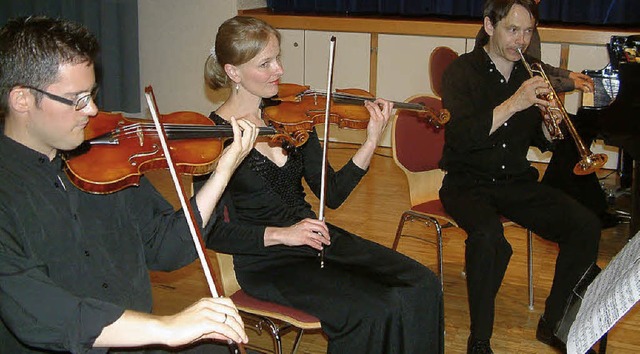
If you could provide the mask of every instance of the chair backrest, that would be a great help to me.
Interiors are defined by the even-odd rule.
[[[449,64],[458,57],[458,53],[446,46],[438,46],[432,52],[429,61],[429,72],[432,90],[436,96],[441,97],[441,85],[443,73]]]
[[[438,199],[438,191],[441,185],[444,172],[439,169],[438,164],[440,160],[444,143],[444,129],[437,129],[420,117],[418,112],[398,110],[393,118],[392,127],[392,149],[394,160],[407,176],[412,206],[431,200]],[[418,95],[410,98],[405,102],[420,103],[437,111],[443,107],[440,98],[426,95]]]
[[[220,281],[221,281],[224,294],[220,294],[224,296],[229,296],[236,292],[236,291],[240,290],[240,286],[236,278],[233,261],[233,255],[216,252],[209,250],[207,251],[215,254],[220,272],[219,277]]]

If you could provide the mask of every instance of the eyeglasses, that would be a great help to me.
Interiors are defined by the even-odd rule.
[[[91,101],[94,101],[98,91],[98,87],[94,87],[91,92],[78,97],[74,101],[48,92],[35,87],[31,86],[24,85],[23,87],[36,91],[55,101],[74,107],[76,111],[82,110],[88,106]]]

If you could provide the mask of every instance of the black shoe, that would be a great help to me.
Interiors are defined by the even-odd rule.
[[[600,216],[601,225],[602,229],[606,229],[614,227],[620,223],[621,223],[621,221],[619,217],[614,213],[608,212],[603,212]]]
[[[553,327],[546,321],[544,317],[541,317],[537,328],[536,336],[537,340],[546,344],[558,350],[562,353],[567,353],[566,345],[561,339],[556,336],[553,331]],[[593,349],[589,349],[585,354],[594,354],[596,353]]]
[[[541,317],[537,328],[536,335],[536,339],[548,345],[560,350],[562,353],[566,353],[566,344],[556,336],[554,334],[552,326],[548,324],[544,317]]]
[[[471,335],[468,340],[467,350],[467,354],[493,354],[493,352],[490,346],[490,340],[478,340],[472,339]]]

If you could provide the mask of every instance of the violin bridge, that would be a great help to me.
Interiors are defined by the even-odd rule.
[[[138,138],[139,142],[139,146],[143,146],[144,144],[144,135],[141,127],[138,127],[136,130],[136,134]]]

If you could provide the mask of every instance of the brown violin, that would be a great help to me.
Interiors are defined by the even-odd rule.
[[[270,99],[279,103],[265,107],[264,114],[267,121],[277,128],[289,133],[299,132],[298,134],[311,130],[315,125],[324,123],[325,118],[326,92],[311,89],[308,85],[286,84],[279,84],[279,91],[278,96]],[[364,106],[364,101],[375,101],[375,97],[365,90],[359,89],[339,89],[331,95],[332,103],[329,114],[330,123],[335,124],[340,128],[349,129],[366,129],[370,116],[369,112]],[[420,103],[411,103],[391,101],[396,109],[416,111],[418,116],[438,128],[445,124],[449,121],[450,115],[446,109],[437,111]]]
[[[68,153],[66,159],[66,172],[70,179],[78,188],[91,193],[104,194],[118,191],[132,185],[138,185],[140,176],[147,171],[167,168],[167,162],[158,139],[158,135],[153,122],[146,119],[128,118],[118,113],[99,112],[95,117],[90,118],[89,123],[85,129],[85,141],[76,149]],[[222,152],[224,140],[233,136],[232,126],[228,125],[216,125],[207,117],[196,112],[182,111],[160,116],[160,120],[169,140],[173,158],[179,173],[191,175],[202,175],[212,172],[217,159]],[[259,135],[269,137],[270,143],[299,145],[289,135],[280,133],[274,127],[259,127]]]

